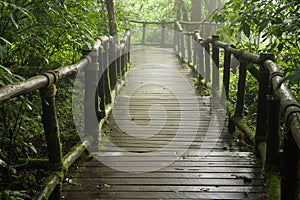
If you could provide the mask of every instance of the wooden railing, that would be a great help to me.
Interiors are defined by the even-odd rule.
[[[139,28],[138,27],[132,30],[134,36],[135,30],[138,34],[142,33],[141,38],[136,39],[139,41],[133,43],[133,45],[154,46],[158,46],[162,48],[171,47],[175,46],[174,45],[173,34],[174,26],[174,22],[160,21],[162,22],[154,22],[135,20],[130,20],[131,23],[143,26]],[[155,32],[159,30],[160,31],[160,35],[154,34],[150,32],[156,31]],[[159,41],[152,42],[150,38],[157,40]],[[167,34],[167,32],[172,34],[171,36]]]
[[[29,94],[39,89],[42,102],[42,121],[44,128],[48,153],[48,159],[43,160],[39,159],[39,163],[34,167],[45,167],[52,171],[52,172],[45,181],[40,192],[35,199],[60,199],[61,191],[61,184],[64,176],[70,166],[82,153],[87,147],[98,140],[98,125],[91,124],[90,115],[91,112],[97,112],[97,120],[99,121],[105,117],[110,108],[106,106],[113,102],[113,90],[118,83],[127,71],[130,60],[130,40],[131,34],[129,29],[118,45],[113,37],[99,37],[94,44],[92,50],[86,51],[84,57],[76,63],[72,65],[62,67],[57,69],[28,79],[22,82],[12,85],[8,85],[0,89],[0,102],[3,103],[21,95]],[[65,155],[62,155],[61,143],[58,124],[55,100],[56,92],[56,85],[60,80],[68,78],[75,75],[83,70],[86,78],[85,85],[86,91],[97,91],[96,93],[90,94],[85,92],[84,108],[85,118],[85,132],[88,136],[84,138]],[[37,161],[33,159],[25,159],[28,167],[33,163]],[[91,98],[91,95],[101,99],[100,104],[95,98]],[[92,89],[94,86],[95,90]]]
[[[208,39],[203,39],[197,30],[194,34],[185,34],[180,22],[176,22],[176,32],[178,32],[176,42],[176,50],[180,57],[190,64],[194,71],[198,73],[199,78],[212,83],[212,94],[217,93],[221,96],[220,91],[225,92],[226,97],[229,97],[230,75],[231,71],[230,66],[232,56],[239,60],[239,75],[237,97],[234,112],[229,115],[229,128],[232,133],[236,126],[249,137],[255,146],[263,162],[264,170],[266,177],[266,181],[276,181],[281,182],[281,186],[267,185],[268,192],[278,193],[273,195],[281,195],[281,199],[299,199],[299,165],[300,161],[299,157],[300,141],[300,107],[296,100],[285,83],[281,84],[283,76],[276,64],[275,59],[273,54],[265,53],[258,55],[247,51],[234,48],[232,45],[219,41],[219,36],[215,35]],[[244,102],[247,71],[258,80],[259,86],[259,90],[258,94],[256,127],[255,134],[244,122]],[[219,83],[220,55],[222,50],[223,65],[222,84]],[[285,129],[284,136],[280,136],[280,128]],[[283,127],[281,127],[281,121],[285,122]],[[251,64],[258,67],[247,67]],[[281,140],[283,140],[283,144],[279,145]]]
[[[134,40],[133,45],[154,46],[164,48],[173,48],[176,43],[177,38],[176,37],[176,31],[178,31],[176,28],[178,23],[187,30],[191,30],[200,29],[200,35],[204,37],[207,36],[222,25],[210,22],[197,22],[183,21],[179,22],[173,21],[159,21],[161,22],[155,21],[155,22],[135,20],[130,20],[130,21],[134,28],[132,29],[134,37],[133,40]],[[155,37],[155,42],[151,41]],[[159,34],[156,32],[160,32]]]

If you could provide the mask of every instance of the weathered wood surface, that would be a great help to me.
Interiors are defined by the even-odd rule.
[[[74,180],[75,184],[64,184],[64,199],[75,199],[265,199],[265,191],[263,178],[261,174],[260,164],[251,152],[243,152],[232,136],[227,133],[227,119],[223,127],[211,118],[224,117],[222,110],[217,114],[213,112],[210,97],[198,97],[191,86],[181,81],[182,76],[189,82],[193,80],[188,70],[182,68],[172,53],[164,50],[144,49],[133,52],[133,69],[127,77],[128,84],[121,92],[110,119],[104,130],[101,152],[95,153],[95,157],[78,170],[70,172],[69,177]],[[153,171],[158,162],[165,166]],[[218,128],[223,131],[218,135]],[[95,158],[100,158],[101,162]],[[108,167],[104,163],[109,163]]]

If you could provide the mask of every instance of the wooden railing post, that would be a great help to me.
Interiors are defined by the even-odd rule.
[[[109,69],[109,73],[110,87],[112,91],[115,88],[117,79],[117,66],[116,49],[116,45],[114,41],[112,39],[109,44],[109,58],[110,64]]]
[[[292,134],[290,130],[287,130],[287,131],[284,138],[283,151],[282,171],[281,188],[281,199],[299,199],[299,179],[300,157],[299,150],[297,147],[293,139]]]
[[[192,51],[191,47],[192,49],[191,42],[191,37],[188,33],[186,36],[187,38],[186,39],[187,47],[188,59],[187,57],[188,61],[188,63],[189,65],[192,61]]]
[[[223,78],[223,82],[224,88],[223,92],[225,92],[225,94],[221,95],[228,99],[229,97],[229,93],[230,77],[230,71],[231,57],[231,53],[226,50],[225,49],[224,58],[224,65]]]
[[[243,59],[240,58],[239,76],[238,85],[237,99],[235,111],[234,117],[237,118],[241,118],[243,117],[244,107],[245,88],[246,83],[247,69],[247,62]]]
[[[217,97],[219,95],[218,93],[220,85],[219,82],[219,49],[214,43],[220,40],[219,35],[213,35],[212,38],[212,44],[213,50],[212,50],[213,68],[213,72],[212,89],[212,93],[213,97]]]
[[[277,97],[272,95],[268,95],[267,98],[268,103],[267,112],[268,123],[267,136],[266,163],[266,168],[272,170],[278,171],[279,169],[279,163],[280,159],[279,154],[279,146],[280,138],[279,140],[280,134],[280,119],[281,115],[280,110],[280,101]]]
[[[192,39],[193,43],[192,41],[193,47],[193,67],[194,65],[197,70],[199,67],[198,57],[199,45],[197,41],[198,39],[197,35],[199,35],[199,31],[195,31],[193,41]]]
[[[131,34],[129,34],[128,38],[126,52],[127,50],[127,62],[130,63],[131,61]],[[126,33],[127,32],[129,31],[130,33],[130,29],[126,29]],[[128,71],[127,67],[126,70],[127,71]],[[128,67],[128,66],[129,65],[125,66]]]
[[[206,82],[210,82],[211,80],[211,63],[210,58],[211,60],[210,53],[210,45],[209,43],[205,43],[205,53],[204,51],[205,57],[205,78]]]
[[[145,45],[146,31],[146,23],[143,23],[143,27],[142,40],[142,45]]]
[[[268,95],[267,98],[268,104],[267,111],[268,125],[266,145],[266,157],[264,165],[266,181],[267,185],[268,184],[268,191],[272,191],[272,196],[269,196],[270,199],[279,199],[280,195],[280,176],[279,172],[280,166],[280,157],[279,153],[280,137],[280,119],[281,115],[280,108],[280,99],[273,95]],[[274,184],[269,184],[271,182]]]
[[[121,51],[122,51],[120,47],[121,46],[116,45],[116,81],[120,79],[122,75],[122,70]]]
[[[180,48],[181,52],[181,56],[184,60],[185,56],[185,34],[184,36],[183,29],[180,33],[181,42],[179,43],[181,43],[180,47],[182,48]]]
[[[166,22],[164,19],[161,23],[161,38],[160,47],[162,48],[166,47]]]
[[[98,58],[99,65],[98,80],[99,78],[98,87],[98,92],[100,100],[100,112],[98,116],[98,121],[100,121],[103,117],[104,119],[105,113],[105,77],[104,79],[105,71],[103,54],[104,54],[103,46],[100,46],[99,51],[99,60]]]
[[[204,76],[205,78],[205,73],[204,58],[204,49],[202,45],[200,44],[203,42],[203,38],[200,38],[197,42],[198,48],[199,46],[198,53],[198,63],[199,61],[198,65],[199,75],[201,75],[201,77],[199,77],[199,80],[203,79]]]
[[[267,95],[269,92],[269,73],[267,69],[263,66],[264,61],[269,60],[274,60],[274,54],[262,54],[264,53],[260,54],[260,60],[261,62],[259,70],[260,77],[258,98],[257,113],[256,128],[255,141],[256,149],[258,149],[258,144],[262,142],[265,142],[267,131]]]
[[[98,143],[98,120],[97,115],[99,110],[98,99],[97,89],[98,81],[99,60],[98,58],[99,54],[98,53],[98,49],[93,49],[89,55],[91,62],[85,69],[85,81],[84,112],[85,120],[84,129],[84,133],[94,138],[94,143],[97,144],[92,146],[96,148]]]
[[[62,149],[60,139],[60,134],[57,117],[56,107],[55,105],[56,87],[54,84],[50,84],[47,88],[40,89],[41,100],[42,98],[42,109],[43,111],[42,118],[46,139],[49,163],[52,171],[61,171],[63,167],[62,156]],[[58,184],[50,195],[50,199],[58,200],[61,196],[61,184]],[[54,77],[52,74],[45,73],[49,80]]]
[[[121,50],[120,48],[121,56],[121,76],[122,78],[125,74],[127,67],[127,60],[126,56],[127,58],[126,51],[126,42],[127,41],[123,40],[120,42],[121,46],[120,44]]]
[[[174,29],[173,40],[174,48],[174,52],[177,52],[178,54],[178,34],[177,23],[175,20],[174,25]]]
[[[102,55],[103,60],[102,65],[105,71],[104,70],[103,77],[105,98],[105,103],[106,105],[110,103],[111,103],[111,92],[109,78],[108,78],[110,73],[109,70],[109,43],[107,42],[106,41],[103,45],[103,57]]]

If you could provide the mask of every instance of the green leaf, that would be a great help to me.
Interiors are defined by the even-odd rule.
[[[243,25],[242,29],[245,35],[249,38],[251,33],[250,32],[250,26],[245,22]]]
[[[16,27],[18,30],[19,25],[18,27],[18,19],[17,15],[13,12],[11,12],[10,15],[10,17],[13,23]]]
[[[6,44],[11,45],[12,45],[12,43],[5,39],[6,38],[0,37],[0,40],[3,40]]]
[[[259,33],[261,33],[267,26],[269,22],[269,20],[265,19],[267,20],[262,21],[259,25]]]

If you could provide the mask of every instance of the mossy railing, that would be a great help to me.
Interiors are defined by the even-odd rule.
[[[48,155],[48,159],[20,159],[20,162],[26,163],[28,167],[44,169],[51,169],[51,173],[44,182],[39,193],[34,199],[61,199],[61,184],[65,174],[71,165],[84,151],[90,145],[98,140],[99,124],[101,127],[101,120],[106,117],[110,109],[108,105],[112,103],[115,92],[114,90],[129,68],[130,56],[130,47],[131,33],[129,28],[119,43],[116,42],[115,38],[106,36],[100,37],[96,40],[91,50],[85,52],[85,56],[75,64],[62,67],[46,73],[32,77],[22,82],[0,88],[0,103],[3,103],[21,95],[29,94],[35,91],[40,91],[42,103],[42,121],[46,138],[47,149]],[[63,79],[67,79],[71,76],[75,75],[84,70],[85,78],[85,93],[84,108],[85,118],[84,133],[88,133],[86,137],[82,138],[80,142],[73,147],[66,155],[62,155],[62,147],[56,109],[57,109],[56,100],[56,91],[60,89],[56,87],[57,83]],[[90,116],[90,112],[96,112],[98,122],[95,124]],[[90,91],[96,91],[96,93],[90,93]],[[92,95],[96,98],[91,98]]]
[[[247,135],[249,139],[255,146],[262,160],[265,174],[269,199],[299,199],[299,167],[300,159],[299,155],[300,145],[300,107],[295,98],[290,91],[285,83],[281,84],[283,76],[276,64],[275,59],[273,54],[263,53],[259,55],[243,50],[237,49],[232,45],[219,41],[219,35],[213,35],[212,38],[205,39],[201,38],[198,30],[193,33],[185,32],[180,22],[175,22],[176,26],[177,38],[175,48],[180,57],[188,63],[198,75],[200,79],[204,79],[207,83],[210,82],[212,86],[212,94],[216,94],[222,97],[229,97],[230,75],[231,71],[230,66],[232,56],[239,60],[239,75],[236,104],[230,106],[234,112],[229,115],[229,128],[232,133],[236,126]],[[247,125],[244,121],[245,88],[246,84],[247,71],[258,80],[258,94],[256,128],[254,133]],[[221,52],[223,55],[223,71],[222,78],[219,77],[220,60]],[[280,135],[280,127],[285,130],[283,138]],[[281,138],[284,144],[280,145]],[[281,121],[285,124],[281,127]],[[219,83],[222,79],[222,84]],[[274,184],[276,182],[281,184]]]

